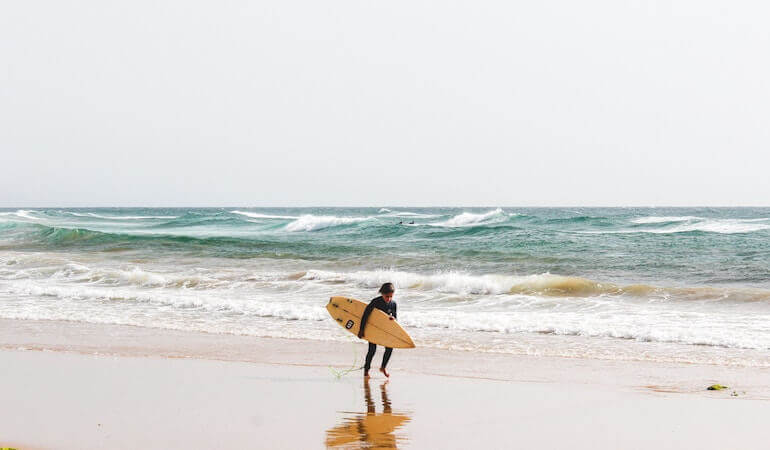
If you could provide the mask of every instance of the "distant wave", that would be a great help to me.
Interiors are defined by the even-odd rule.
[[[725,219],[723,220],[706,220],[698,223],[678,226],[667,229],[650,230],[648,232],[665,234],[666,233],[677,233],[697,231],[725,234],[747,233],[770,229],[770,224],[765,224],[754,222],[750,222],[733,219]]]
[[[262,214],[242,211],[234,210],[229,213],[237,214],[245,216],[252,218],[261,219],[273,219],[292,220],[300,218],[297,216],[273,215]]]
[[[640,233],[663,234],[671,234],[695,232],[715,233],[724,234],[736,234],[756,232],[770,229],[770,224],[760,223],[769,219],[701,219],[694,218],[687,219],[688,223],[682,223],[676,224],[672,221],[670,225],[665,226],[661,228],[639,228],[615,230],[577,231],[578,233],[593,234],[627,234]]]
[[[508,217],[500,207],[494,210],[484,213],[475,213],[465,212],[455,216],[443,222],[440,222],[429,224],[434,226],[451,227],[460,227],[471,226],[489,223],[493,221],[498,221],[503,220]]]
[[[24,219],[31,220],[40,220],[30,214],[39,212],[35,210],[26,210],[20,209],[13,212],[0,212],[0,216],[9,217],[13,216]]]
[[[102,219],[113,220],[131,220],[154,219],[175,219],[180,216],[106,216],[93,213],[87,213],[65,212],[74,216],[83,217],[90,217]]]
[[[118,232],[108,232],[76,227],[49,226],[37,223],[15,223],[14,244],[6,241],[6,245],[43,245],[44,247],[97,248],[108,250],[117,246],[121,248],[145,248],[149,245],[163,245],[168,249],[182,249],[203,246],[215,249],[222,246],[226,248],[239,248],[243,251],[250,251],[257,252],[265,248],[281,248],[284,255],[289,255],[296,246],[290,243],[270,242],[262,241],[256,238],[245,236],[217,236],[195,235],[194,231],[190,233],[166,233],[163,228],[159,228],[155,231],[147,230],[126,230]]]
[[[391,211],[389,210],[384,214],[378,217],[391,217],[414,218],[435,218],[442,216],[438,214],[427,214],[405,211]]]
[[[304,215],[298,218],[294,221],[286,225],[286,230],[293,232],[297,232],[306,231],[304,232],[317,231],[326,228],[363,222],[371,219],[371,217],[348,217],[326,216]]]
[[[694,220],[700,220],[700,217],[690,216],[652,216],[648,217],[644,217],[633,219],[631,222],[638,224],[654,224],[658,223],[679,222]]]
[[[599,216],[579,215],[581,216],[562,217],[546,219],[546,223],[553,224],[591,224],[589,223],[597,224],[601,224],[605,223],[609,219],[606,217]]]
[[[56,211],[60,214],[64,214],[76,217],[80,217],[95,218],[109,220],[131,220],[154,219],[174,219],[179,217],[177,216],[114,216],[109,216],[92,213],[81,213],[70,211]],[[26,210],[20,209],[14,212],[0,212],[0,216],[9,217],[14,216],[23,219],[38,221],[45,220],[45,217],[33,216],[33,213],[41,214],[41,211],[33,210]]]

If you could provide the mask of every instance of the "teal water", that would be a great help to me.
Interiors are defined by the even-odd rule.
[[[642,343],[680,346],[656,349],[661,356],[684,359],[693,345],[758,352],[737,359],[763,362],[770,347],[770,208],[230,208],[94,208],[0,209],[0,318],[69,320],[258,335],[342,339],[329,328],[321,305],[330,294],[372,298],[380,282],[395,281],[404,311],[411,311],[401,322],[428,345],[520,353],[522,341],[546,354],[551,346],[591,356],[605,348],[621,349]],[[729,353],[707,358],[732,361]]]
[[[417,208],[383,210],[374,208],[249,209],[243,208],[191,209],[118,209],[0,210],[0,244],[5,249],[34,250],[130,251],[230,258],[285,258],[333,261],[364,268],[383,268],[397,265],[399,270],[430,271],[459,270],[482,274],[490,273],[527,275],[549,272],[610,282],[684,286],[707,285],[738,285],[770,288],[770,208],[717,209],[713,208],[601,208],[475,209]]]

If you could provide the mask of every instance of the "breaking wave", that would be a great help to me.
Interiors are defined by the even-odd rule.
[[[297,279],[342,283],[353,283],[366,288],[376,288],[387,282],[392,282],[400,289],[428,291],[464,295],[488,295],[511,294],[546,297],[587,297],[624,295],[645,298],[655,298],[665,300],[711,300],[741,302],[770,301],[770,290],[747,288],[690,287],[660,287],[641,284],[623,285],[596,281],[581,277],[557,275],[548,273],[525,276],[514,276],[497,274],[477,275],[453,272],[430,274],[386,270],[378,271],[360,271],[347,273],[312,270],[305,273]]]
[[[396,217],[416,219],[420,219],[420,218],[424,219],[442,217],[438,214],[427,214],[405,211],[397,211],[393,212],[389,212],[378,217]]]
[[[231,213],[241,215],[252,218],[259,219],[271,219],[292,220],[300,218],[297,216],[275,215],[262,214],[243,211],[233,210],[235,211],[230,211]]]
[[[700,220],[700,217],[690,216],[652,216],[648,217],[644,217],[633,219],[631,222],[638,224],[654,224],[659,223],[680,222],[694,220]]]
[[[304,215],[298,218],[294,221],[286,225],[286,230],[293,232],[305,232],[316,231],[337,226],[353,224],[363,222],[371,219],[371,217],[348,217],[326,216]]]
[[[433,223],[429,225],[444,227],[462,227],[479,225],[502,221],[508,218],[501,208],[499,208],[485,213],[475,213],[465,212],[455,216],[443,222]]]
[[[65,212],[68,214],[79,217],[89,217],[108,220],[132,220],[155,219],[175,219],[180,216],[109,216],[101,215],[93,213],[87,213]]]
[[[16,217],[21,219],[30,220],[39,220],[39,218],[35,217],[30,214],[39,212],[35,210],[26,210],[20,209],[14,212],[0,212],[0,217]]]
[[[701,232],[725,234],[731,234],[748,233],[770,229],[770,224],[762,223],[765,219],[699,219],[694,218],[685,220],[690,223],[666,226],[662,228],[646,229],[640,228],[638,229],[617,231],[616,233],[641,233],[664,234],[670,234],[694,232]]]
[[[263,279],[286,283],[324,281],[354,282],[368,289],[375,288],[384,280],[394,281],[399,289],[409,288],[413,300],[403,303],[399,321],[410,330],[446,330],[452,332],[528,333],[611,338],[747,349],[770,349],[770,337],[760,331],[767,327],[764,317],[747,312],[735,317],[742,325],[736,328],[708,308],[661,309],[648,302],[637,304],[604,299],[608,294],[629,293],[644,295],[654,292],[670,294],[677,291],[646,286],[618,287],[580,278],[545,274],[523,277],[444,274],[423,275],[405,272],[383,271],[344,273],[310,271],[300,276],[282,276],[280,280],[273,273]],[[20,303],[0,303],[0,317],[11,319],[39,319],[121,324],[227,333],[265,335],[259,324],[254,324],[254,318],[276,319],[273,333],[280,332],[289,321],[320,324],[295,326],[315,327],[325,325],[329,320],[324,307],[323,293],[343,292],[351,289],[333,282],[322,290],[308,284],[299,296],[295,293],[254,296],[251,291],[227,285],[226,281],[204,276],[186,276],[151,273],[141,270],[95,270],[74,263],[51,277],[50,283],[27,279],[6,280],[1,287],[3,292]],[[513,292],[527,295],[504,296],[502,301],[477,300],[458,304],[443,304],[440,296],[414,297],[425,290],[448,293],[508,294]],[[691,288],[692,299],[729,294],[726,290]],[[593,299],[577,303],[563,296],[591,295]],[[319,339],[335,339],[339,334],[319,333]],[[203,296],[197,288],[202,285],[212,288]],[[445,343],[452,343],[452,334],[444,336]],[[770,293],[764,291],[761,298],[768,300]],[[29,297],[40,299],[28,304]]]

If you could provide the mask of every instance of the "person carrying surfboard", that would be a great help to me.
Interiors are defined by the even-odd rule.
[[[369,316],[374,308],[376,308],[388,314],[390,320],[395,320],[397,317],[397,305],[393,298],[395,290],[393,283],[384,283],[379,290],[380,296],[372,299],[364,311],[361,320],[358,337],[363,338],[366,324]],[[364,369],[364,377],[369,377],[369,372],[372,360],[375,354],[377,346],[373,343],[369,342],[368,352],[366,358]],[[389,377],[386,367],[392,353],[392,348],[386,347],[384,353],[380,370],[386,377]]]

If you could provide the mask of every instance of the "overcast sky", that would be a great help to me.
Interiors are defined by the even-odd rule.
[[[476,205],[545,206],[572,205],[770,205],[770,5],[761,1],[701,1],[553,0],[527,2],[391,0],[107,1],[7,1],[0,2],[0,206],[134,206]]]

